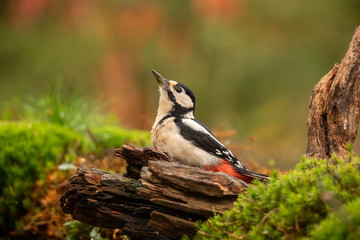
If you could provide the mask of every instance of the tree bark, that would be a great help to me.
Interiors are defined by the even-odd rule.
[[[312,92],[309,109],[309,114],[307,122],[308,130],[308,139],[307,156],[318,158],[330,158],[332,154],[336,154],[340,157],[347,159],[349,154],[346,145],[353,143],[357,135],[357,131],[360,118],[360,27],[357,27],[352,40],[346,53],[340,64],[336,64],[331,71],[327,74],[317,83]]]
[[[116,150],[116,155],[125,158],[128,164],[129,173],[125,176],[118,174],[113,174],[97,169],[85,169],[79,168],[77,174],[70,178],[65,192],[61,198],[61,206],[64,212],[71,214],[73,218],[95,226],[120,229],[132,239],[179,239],[185,234],[191,237],[196,232],[194,224],[196,220],[203,220],[217,213],[221,213],[232,207],[239,193],[243,192],[248,185],[240,180],[220,172],[212,172],[171,162],[167,155],[155,148],[142,148],[125,145],[120,149]]]

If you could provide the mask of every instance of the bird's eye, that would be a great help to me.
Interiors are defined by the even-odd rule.
[[[177,93],[181,93],[183,90],[183,88],[179,86],[175,86],[174,88]]]

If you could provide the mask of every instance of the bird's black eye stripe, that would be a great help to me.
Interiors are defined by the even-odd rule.
[[[183,90],[183,88],[181,86],[177,85],[175,86],[174,87],[174,88],[177,93],[181,93]]]
[[[193,111],[194,109],[195,111],[195,100],[196,100],[194,95],[193,93],[188,87],[181,83],[179,83],[175,86],[179,86],[182,87],[182,88],[185,92],[192,100],[194,107]]]

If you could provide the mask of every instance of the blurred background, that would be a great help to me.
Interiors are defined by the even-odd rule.
[[[30,96],[46,94],[51,86],[60,84],[65,93],[70,91],[89,96],[101,102],[120,119],[122,126],[146,130],[150,130],[157,110],[158,98],[157,84],[150,70],[155,69],[167,78],[179,81],[190,87],[197,97],[196,117],[211,129],[222,132],[228,129],[232,141],[248,147],[252,155],[260,164],[285,169],[293,167],[307,148],[306,123],[310,95],[314,86],[344,55],[351,40],[355,27],[360,24],[360,2],[356,0],[321,0],[317,1],[215,0],[170,1],[160,0],[64,0],[60,1],[42,0],[1,0],[0,5],[0,102],[4,103]],[[360,149],[356,144],[354,151],[359,153]]]

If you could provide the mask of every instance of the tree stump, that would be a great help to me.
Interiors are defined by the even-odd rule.
[[[330,158],[333,153],[345,159],[348,159],[348,152],[346,148],[346,144],[352,144],[357,136],[357,131],[360,118],[360,27],[357,27],[352,40],[345,56],[342,60],[340,64],[335,64],[334,68],[319,81],[313,89],[309,108],[310,110],[307,122],[308,130],[308,139],[307,156],[318,158]]]
[[[231,208],[239,193],[243,192],[248,185],[241,180],[220,172],[212,172],[171,162],[169,157],[158,149],[149,147],[144,148],[125,145],[120,149],[116,150],[116,155],[125,159],[129,165],[127,175],[113,174],[97,169],[87,169],[79,168],[76,175],[70,178],[67,188],[60,201],[63,211],[72,215],[74,219],[96,226],[108,228],[120,229],[132,239],[179,239],[184,235],[193,236],[196,232],[194,224],[196,220],[202,220]]]

